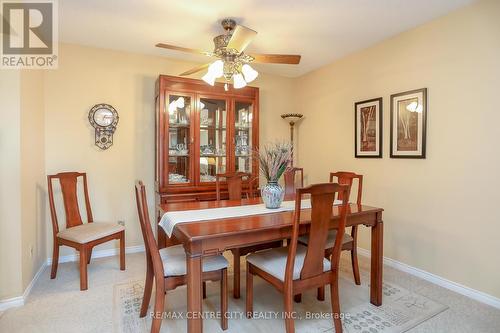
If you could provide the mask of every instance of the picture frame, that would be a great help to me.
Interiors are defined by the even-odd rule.
[[[383,146],[383,101],[382,97],[356,102],[354,106],[355,112],[355,158],[382,158]]]
[[[391,105],[390,126],[390,158],[418,158],[422,159],[426,158],[426,147],[427,99],[427,88],[422,88],[391,95],[390,101]]]

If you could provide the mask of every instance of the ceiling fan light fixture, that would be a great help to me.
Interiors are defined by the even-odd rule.
[[[245,87],[247,84],[242,74],[240,73],[238,73],[234,75],[233,78],[234,83],[233,84],[235,89],[239,89]]]
[[[211,64],[210,65],[208,69],[208,72],[211,72],[212,74],[215,78],[219,78],[223,76],[224,72],[223,70],[224,66],[224,62],[221,60],[217,60]]]
[[[249,65],[248,64],[244,64],[242,67],[242,72],[244,76],[245,81],[248,83],[249,83],[256,79],[258,75],[258,72]]]
[[[216,78],[214,74],[209,70],[202,78],[202,80],[206,82],[208,84],[212,86],[214,86]]]

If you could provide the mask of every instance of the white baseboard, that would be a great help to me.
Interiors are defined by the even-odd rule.
[[[38,279],[41,274],[44,270],[46,266],[46,262],[43,262],[42,264],[34,276],[32,280],[25,290],[22,296],[15,297],[7,299],[1,300],[0,301],[0,311],[4,311],[10,308],[22,306],[24,305],[35,283]]]
[[[0,300],[0,311],[4,311],[10,308],[22,306],[24,305],[34,285],[46,267],[52,265],[52,258],[48,258],[41,266],[37,272],[34,276],[32,280],[25,290],[22,296],[15,297],[7,299]],[[109,249],[93,251],[92,258],[100,258],[118,255],[119,253],[119,249],[113,248],[114,249]],[[72,254],[74,255],[59,256],[59,263],[63,263],[68,262],[75,261],[79,260],[79,254]],[[125,253],[136,253],[145,251],[143,245],[127,247],[125,249]]]
[[[19,296],[17,297],[16,297],[0,300],[0,311],[4,311],[10,308],[14,307],[18,307],[24,305],[24,298],[23,296]]]
[[[500,309],[500,299],[496,297],[449,280],[439,276],[420,269],[406,264],[390,258],[384,257],[383,259],[383,263],[388,266],[415,276],[427,281],[445,288],[480,302],[494,307]],[[370,258],[371,254],[368,250],[358,247],[358,253],[363,256]]]

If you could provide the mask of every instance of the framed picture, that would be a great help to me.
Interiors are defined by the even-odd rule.
[[[355,158],[382,158],[382,98],[372,99],[355,103]]]
[[[426,129],[427,107],[427,89],[424,88],[391,95],[390,140],[390,158],[425,158],[426,150]]]

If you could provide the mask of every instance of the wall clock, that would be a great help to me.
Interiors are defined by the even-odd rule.
[[[97,105],[93,106],[89,113],[89,120],[90,124],[94,127],[95,131],[95,145],[104,150],[109,148],[113,143],[113,135],[116,129],[119,118],[117,111],[111,105],[102,103]]]

